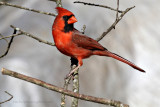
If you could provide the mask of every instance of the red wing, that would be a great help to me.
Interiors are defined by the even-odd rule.
[[[80,47],[91,50],[106,50],[104,47],[95,40],[80,33],[79,31],[75,30],[73,35],[72,36],[72,41],[76,44],[77,44],[78,47]]]

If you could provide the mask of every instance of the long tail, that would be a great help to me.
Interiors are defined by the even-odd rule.
[[[145,71],[131,62],[124,58],[118,55],[107,50],[103,51],[95,51],[94,53],[95,55],[106,56],[111,57],[125,63],[129,65],[135,69],[136,69],[142,72],[146,72]]]

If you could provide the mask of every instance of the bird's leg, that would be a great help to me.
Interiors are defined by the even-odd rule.
[[[70,73],[66,75],[66,78],[70,77],[74,72],[80,68],[80,64],[75,68],[70,72]]]

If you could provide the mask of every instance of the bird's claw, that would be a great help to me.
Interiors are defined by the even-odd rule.
[[[74,78],[72,74],[74,73],[68,73],[65,78],[66,79],[70,78],[71,76],[73,80]]]

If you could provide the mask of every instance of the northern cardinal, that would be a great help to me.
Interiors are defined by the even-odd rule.
[[[68,10],[61,7],[56,7],[58,14],[55,19],[52,28],[52,32],[55,44],[58,50],[62,53],[78,60],[78,66],[67,75],[69,76],[75,72],[83,64],[82,59],[84,59],[90,57],[91,55],[95,55],[111,57],[125,63],[138,70],[142,72],[146,72],[145,71],[131,62],[124,58],[116,54],[109,51],[95,40],[83,34],[76,29],[74,27],[74,23],[78,21],[77,20],[72,12],[68,11]]]

